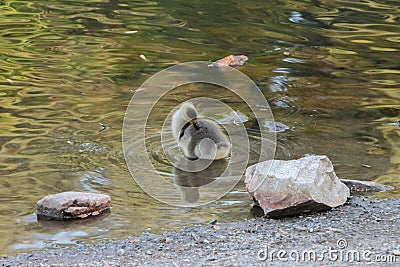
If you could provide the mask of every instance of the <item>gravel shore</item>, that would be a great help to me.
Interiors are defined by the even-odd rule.
[[[244,221],[222,224],[218,223],[183,228],[181,232],[169,232],[162,234],[143,233],[140,237],[110,242],[101,242],[95,245],[79,244],[73,247],[54,249],[41,252],[25,253],[0,259],[0,266],[284,266],[346,266],[350,265],[371,266],[400,266],[400,199],[377,199],[361,197],[352,197],[345,205],[329,211],[294,217],[275,219],[256,218]]]

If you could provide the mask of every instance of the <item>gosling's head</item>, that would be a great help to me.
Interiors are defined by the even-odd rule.
[[[185,121],[191,121],[197,118],[197,112],[194,106],[191,102],[186,102],[182,104],[180,108],[182,116]]]

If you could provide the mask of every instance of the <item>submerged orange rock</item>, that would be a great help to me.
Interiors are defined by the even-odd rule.
[[[210,67],[216,67],[214,68],[222,67],[226,67],[228,66],[233,67],[242,66],[248,59],[248,57],[244,55],[239,55],[235,56],[233,55],[229,55],[208,65]]]

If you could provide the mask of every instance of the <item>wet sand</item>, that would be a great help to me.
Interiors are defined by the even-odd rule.
[[[95,245],[79,244],[70,248],[61,248],[38,252],[21,254],[0,259],[0,266],[305,266],[400,266],[400,199],[377,199],[357,196],[352,198],[343,206],[328,211],[300,216],[277,219],[256,218],[232,223],[218,223],[184,228],[179,232],[168,232],[161,234],[143,233],[141,236],[113,242],[101,242]]]

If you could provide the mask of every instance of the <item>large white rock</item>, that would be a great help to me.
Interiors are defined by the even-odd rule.
[[[279,160],[272,160],[259,163],[251,166],[247,168],[245,182],[247,190],[255,203],[261,207],[267,217],[279,217],[299,214],[309,212],[325,210],[342,205],[346,202],[350,194],[349,188],[339,180],[334,171],[333,165],[327,156],[308,156],[300,159],[287,161]]]

